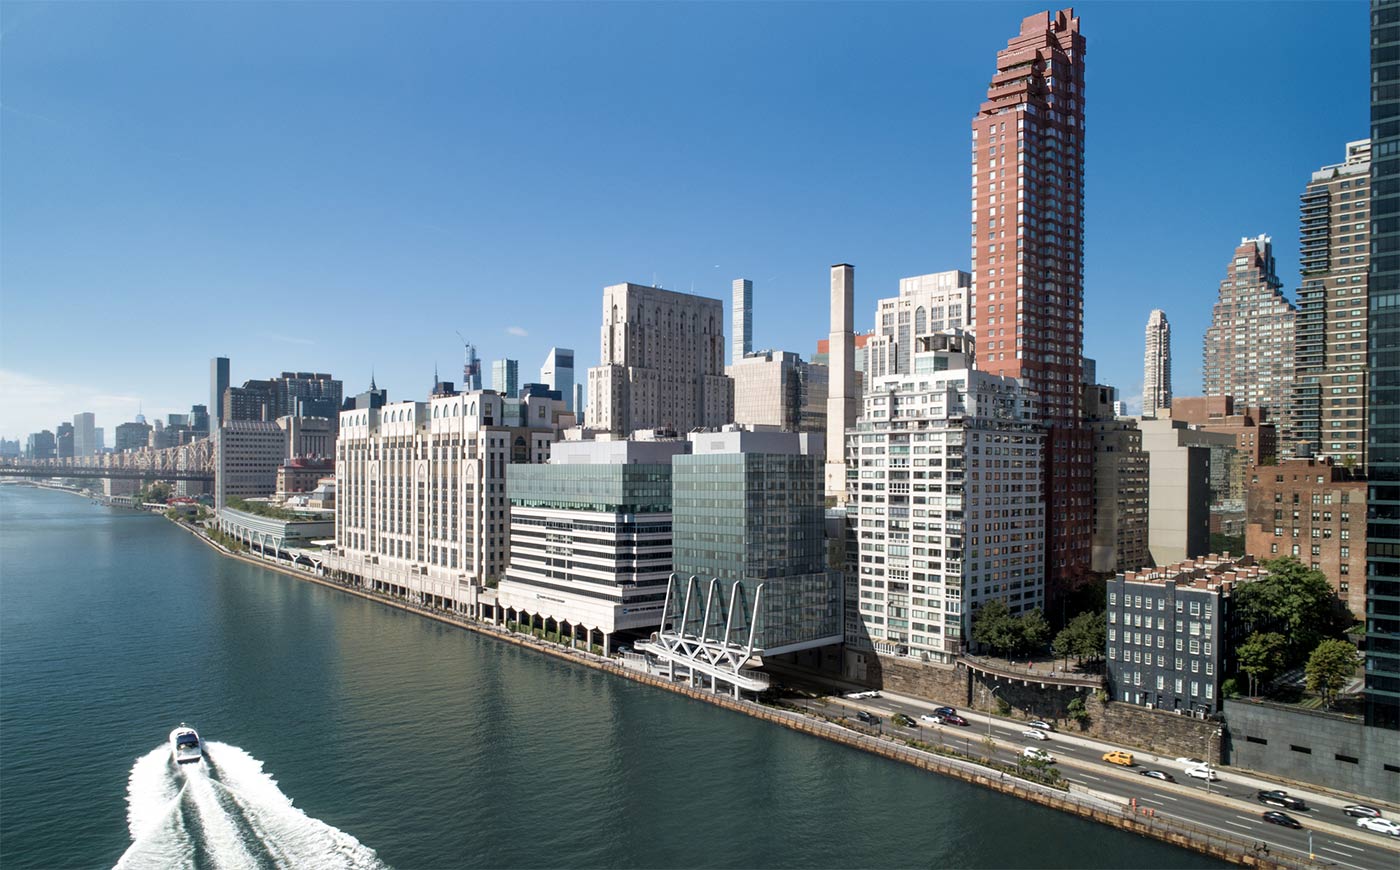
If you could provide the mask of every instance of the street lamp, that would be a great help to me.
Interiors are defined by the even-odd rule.
[[[991,712],[992,706],[989,702],[989,709],[987,715],[987,740],[991,742],[991,729],[992,723]],[[990,697],[996,698],[1000,687],[998,686],[990,690]]]

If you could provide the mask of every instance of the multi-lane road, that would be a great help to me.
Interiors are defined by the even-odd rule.
[[[1052,753],[1063,776],[1073,784],[1099,793],[1136,801],[1139,808],[1299,857],[1313,856],[1317,863],[1361,870],[1392,870],[1400,865],[1400,840],[1361,829],[1342,810],[1345,800],[1295,792],[1309,803],[1309,811],[1282,810],[1304,824],[1302,831],[1264,822],[1262,813],[1281,808],[1263,805],[1256,800],[1259,781],[1243,782],[1221,767],[1219,781],[1208,784],[1187,778],[1181,763],[1135,752],[1136,765],[1128,769],[1102,761],[1102,755],[1109,747],[1074,736],[1051,732],[1044,742],[1022,736],[1025,724],[958,710],[970,723],[965,727],[920,725],[904,728],[893,725],[893,714],[903,713],[918,721],[920,716],[931,712],[937,705],[902,697],[895,700],[885,696],[856,700],[835,696],[818,701],[799,702],[824,715],[854,717],[861,708],[879,717],[882,730],[977,754],[985,753],[985,741],[990,733],[998,760],[1014,764],[1028,745]],[[1148,769],[1164,770],[1178,781],[1171,784],[1142,775]]]

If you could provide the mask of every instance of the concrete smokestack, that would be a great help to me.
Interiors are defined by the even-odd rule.
[[[831,266],[829,357],[829,386],[827,413],[825,492],[828,497],[835,497],[840,504],[846,502],[845,432],[854,426],[857,415],[857,402],[854,357],[853,310],[854,282],[854,267],[847,263]]]

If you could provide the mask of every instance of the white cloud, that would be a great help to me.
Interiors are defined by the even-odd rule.
[[[510,326],[505,330],[508,334],[519,337],[524,337],[528,336],[528,332],[524,328],[517,326]]]
[[[314,345],[315,343],[312,339],[270,332],[262,332],[257,334],[263,338],[273,341],[284,343],[300,345]]]
[[[0,432],[7,438],[19,437],[21,441],[30,433],[46,429],[53,430],[60,422],[71,421],[74,415],[81,412],[94,412],[98,425],[106,428],[109,447],[115,425],[134,419],[143,400],[138,396],[107,393],[92,385],[78,385],[53,382],[17,371],[0,369]],[[143,409],[149,420],[173,412],[185,412],[189,408],[163,407],[147,402]]]

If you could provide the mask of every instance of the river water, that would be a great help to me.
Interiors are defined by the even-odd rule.
[[[0,864],[6,867],[506,867],[1207,867],[1206,858],[940,777],[219,556],[160,517],[99,507],[70,494],[5,485],[0,488]],[[182,720],[194,725],[209,744],[209,764],[181,774],[170,764],[166,736]]]

